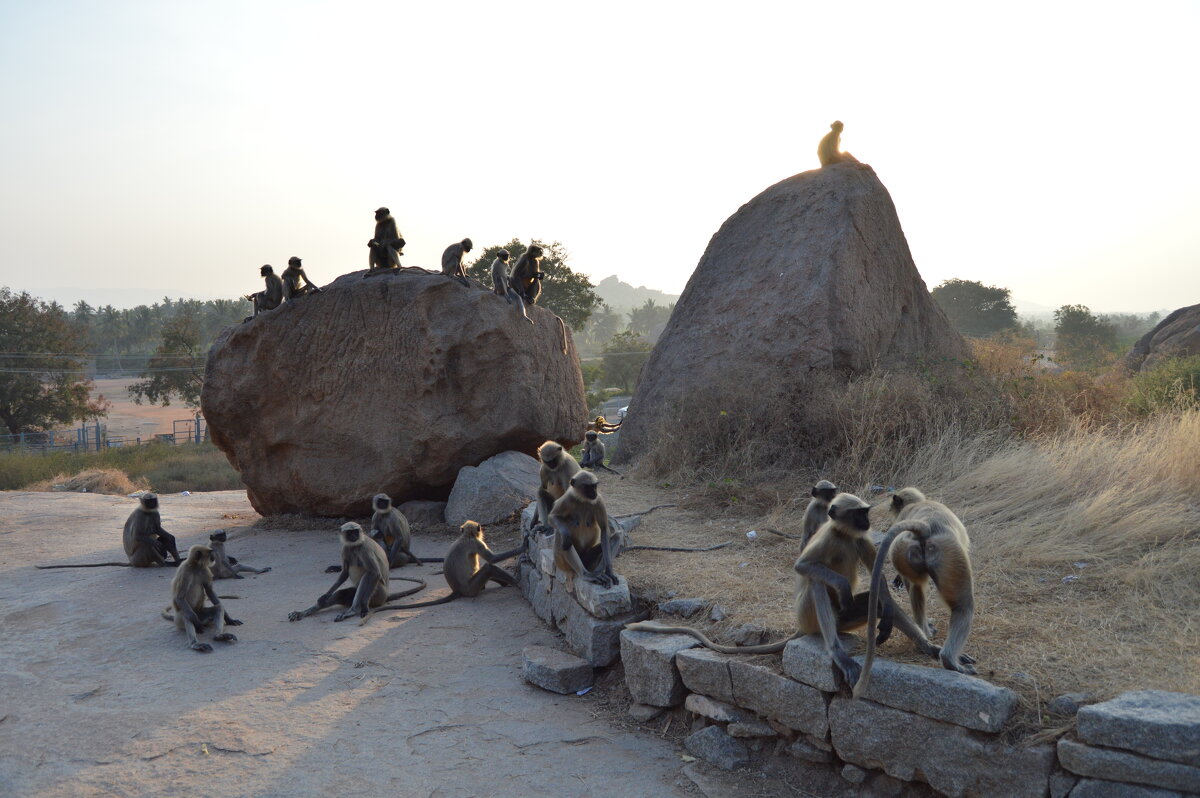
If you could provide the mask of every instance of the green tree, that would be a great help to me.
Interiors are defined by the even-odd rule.
[[[602,304],[587,276],[572,271],[567,264],[568,253],[560,242],[546,243],[534,238],[533,243],[543,248],[544,256],[541,262],[541,270],[545,276],[542,282],[542,293],[538,303],[562,318],[572,330],[582,330],[592,312]],[[466,269],[468,276],[481,282],[488,287],[492,286],[491,265],[499,249],[507,249],[511,256],[509,262],[510,268],[526,250],[526,245],[515,238],[506,244],[487,247]]]
[[[1011,293],[1009,289],[983,285],[981,282],[949,278],[931,291],[931,295],[946,314],[954,327],[963,335],[980,338],[989,336],[1002,330],[1017,326],[1017,313],[1011,301]]]
[[[652,346],[635,332],[627,330],[615,335],[603,348],[604,381],[610,385],[618,385],[625,391],[631,390],[636,384],[643,366],[648,359]]]
[[[199,408],[200,394],[203,384],[204,352],[201,348],[200,325],[194,313],[184,311],[162,327],[162,341],[140,376],[146,379],[126,387],[138,405],[144,401],[169,407],[172,398],[179,398],[188,408]]]
[[[1114,326],[1095,316],[1085,305],[1065,305],[1054,311],[1056,340],[1055,347],[1055,360],[1065,367],[1075,369],[1092,369],[1112,361],[1117,351],[1117,332]]]
[[[583,332],[584,341],[591,347],[597,348],[607,342],[618,333],[622,325],[622,316],[606,304],[601,304],[590,316]]]
[[[45,303],[24,292],[15,295],[5,286],[0,289],[0,416],[9,433],[48,430],[56,426],[101,417],[107,412],[108,404],[102,396],[92,401],[90,393],[93,383],[82,374],[86,358],[82,353],[86,343],[84,329],[72,321],[64,310],[55,303]]]
[[[633,309],[629,314],[629,322],[628,329],[648,339],[653,340],[658,329],[668,321],[675,305],[665,306],[658,305],[651,299],[647,299],[643,306]]]

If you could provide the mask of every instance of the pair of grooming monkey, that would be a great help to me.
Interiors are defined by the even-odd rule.
[[[833,662],[859,698],[869,687],[876,646],[888,640],[894,624],[926,655],[940,660],[943,668],[974,675],[974,659],[962,651],[973,620],[973,587],[968,535],[962,522],[943,504],[927,499],[917,488],[908,487],[896,492],[887,505],[892,522],[877,552],[869,537],[871,505],[853,494],[838,494],[835,485],[823,480],[814,487],[804,520],[801,554],[795,563],[797,634],[778,643],[742,647],[715,644],[696,629],[643,622],[627,625],[630,630],[689,634],[710,649],[725,653],[763,654],[780,652],[792,638],[819,633]],[[931,580],[951,612],[947,640],[941,648],[928,641],[935,630],[926,617],[926,597]],[[913,615],[911,619],[894,603],[882,573],[889,551],[900,582],[908,589]],[[856,630],[866,625],[867,651],[861,668],[843,647],[838,633]],[[859,561],[872,573],[868,592],[855,594]]]

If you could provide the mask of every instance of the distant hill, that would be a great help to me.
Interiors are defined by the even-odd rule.
[[[596,292],[604,302],[618,312],[626,312],[634,308],[644,305],[647,299],[653,300],[656,305],[668,306],[678,301],[679,295],[669,294],[642,286],[636,287],[622,281],[614,275],[601,280],[596,286]]]

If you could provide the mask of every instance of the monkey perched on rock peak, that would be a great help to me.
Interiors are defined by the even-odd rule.
[[[525,252],[518,258],[509,275],[509,283],[516,291],[526,305],[534,305],[541,293],[541,281],[544,275],[540,268],[544,252],[541,246],[531,244]]]
[[[470,281],[467,277],[463,265],[464,256],[473,249],[473,243],[470,238],[465,238],[460,242],[454,243],[446,248],[442,256],[442,274],[456,279],[465,285],[471,285]]]
[[[822,138],[818,147],[818,157],[822,166],[833,164],[852,159],[849,154],[840,152],[840,135],[844,127],[842,121],[836,121],[831,124],[831,131]]]
[[[387,207],[380,207],[375,212],[376,223],[373,237],[369,241],[369,270],[367,276],[384,273],[394,273],[399,271],[400,261],[405,243],[399,232],[395,221]]]

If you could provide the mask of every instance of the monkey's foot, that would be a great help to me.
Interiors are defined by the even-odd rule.
[[[960,654],[957,664],[954,662],[944,653],[939,657],[944,668],[966,674],[971,675],[976,675],[977,671],[971,664],[964,661]]]
[[[236,619],[226,618],[225,624],[231,626],[238,626],[243,625],[244,622]]]
[[[960,653],[959,658],[960,662],[967,664],[976,664],[977,660],[973,657],[965,653]]]
[[[835,663],[843,675],[847,684],[852,687],[856,685],[861,675],[861,668],[858,663],[847,655],[843,653],[842,658],[838,659]]]
[[[330,566],[325,569],[324,573],[330,574],[334,573],[338,573],[342,570],[340,565],[333,565],[335,566]]]
[[[937,634],[937,628],[932,622],[928,622],[926,626],[927,626],[927,634],[930,638]]]
[[[340,622],[357,614],[354,610],[347,610],[340,613],[334,618],[334,622]]]
[[[190,649],[203,653],[210,653],[214,650],[211,645],[206,643],[197,642],[190,645]]]
[[[303,619],[305,616],[303,612],[299,611],[293,611],[288,614],[288,618],[289,622],[294,622]]]
[[[237,638],[234,634],[230,633],[224,633],[214,636],[214,641],[230,643],[237,642]]]
[[[272,567],[264,567],[266,568],[259,569],[258,572],[260,574],[272,571]]]

